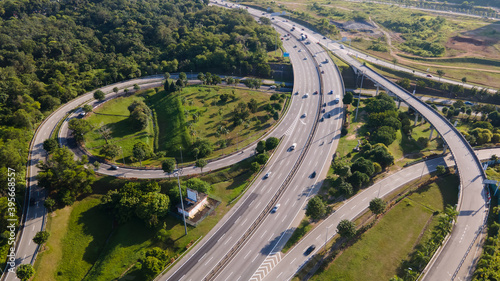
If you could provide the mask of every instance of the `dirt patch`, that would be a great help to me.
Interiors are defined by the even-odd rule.
[[[347,140],[354,140],[358,138],[356,136],[357,134],[358,129],[362,126],[359,124],[354,128],[354,132],[353,134],[348,136],[346,139]]]
[[[500,58],[500,52],[494,47],[495,41],[484,38],[479,37],[459,36],[452,37],[446,42],[445,47],[448,49],[459,50],[462,54],[459,56],[475,56],[491,58]]]

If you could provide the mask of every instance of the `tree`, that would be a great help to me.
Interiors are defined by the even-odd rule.
[[[314,197],[310,199],[307,205],[306,211],[306,215],[310,217],[315,220],[317,220],[321,218],[325,215],[326,211],[326,208],[323,202],[319,196],[314,196]]]
[[[81,160],[74,161],[74,154],[66,147],[56,148],[46,162],[41,162],[37,165],[40,170],[37,176],[38,182],[40,186],[45,188],[50,192],[54,192],[58,197],[59,202],[63,205],[71,205],[78,195],[93,192],[91,187],[95,179],[95,173],[91,168],[85,166],[88,161],[86,156],[82,156]]]
[[[264,152],[264,150],[265,152],[266,142],[262,140],[258,142],[256,148],[256,152],[259,153],[259,154]]]
[[[164,77],[167,81],[170,77],[170,73],[169,72],[165,72],[164,75]]]
[[[266,150],[268,151],[272,150],[277,147],[279,143],[279,139],[275,137],[268,137],[270,138],[266,139],[265,146]]]
[[[33,239],[33,240],[36,244],[41,245],[47,242],[48,239],[50,235],[49,232],[45,231],[40,231],[36,233]]]
[[[59,147],[59,145],[56,139],[52,138],[49,138],[43,142],[43,146],[44,150],[46,150],[49,154],[55,149]]]
[[[346,219],[342,220],[341,220],[339,224],[337,226],[337,233],[342,237],[347,238],[351,238],[355,236],[356,234],[356,228],[355,223],[350,221]]]
[[[353,188],[351,184],[343,180],[342,181],[339,186],[340,191],[347,197],[348,197],[352,196],[354,192]]]
[[[251,168],[251,171],[255,173],[256,172],[260,170],[261,166],[260,164],[256,162],[252,162],[251,165],[250,170]]]
[[[375,198],[371,200],[369,204],[369,208],[374,214],[378,215],[384,212],[384,211],[386,207],[386,202],[380,198]]]
[[[91,105],[89,104],[85,104],[82,108],[85,113],[93,112],[92,111],[93,109]]]
[[[144,130],[148,125],[149,116],[151,115],[151,109],[142,101],[134,101],[128,108],[128,109],[130,113],[130,117],[133,121],[134,125],[135,128],[139,130]]]
[[[351,169],[351,171],[356,172],[354,171],[359,171],[368,175],[369,176],[373,175],[373,174],[375,171],[375,169],[372,161],[368,159],[362,158],[364,157],[360,157],[352,164]]]
[[[149,192],[141,197],[136,209],[136,215],[146,223],[149,227],[154,227],[158,224],[159,220],[167,215],[170,201],[167,195],[156,192]]]
[[[442,70],[437,70],[437,72],[439,79],[439,83],[441,78],[441,77],[445,75],[445,72]]]
[[[134,84],[133,86],[134,90],[139,90],[140,88],[141,87],[137,84]]]
[[[105,99],[105,95],[104,92],[100,91],[102,90],[99,90],[95,91],[93,95],[94,99],[99,100],[97,101],[101,101]]]
[[[258,102],[254,99],[253,100],[253,97],[247,105],[249,110],[253,113],[257,112],[258,106]]]
[[[158,258],[151,256],[147,256],[142,262],[142,267],[141,269],[148,280],[150,280],[156,277],[163,269],[163,264]]]
[[[463,84],[462,83],[462,87],[467,81],[467,78],[465,77],[464,76],[461,80]]]
[[[213,152],[213,148],[212,145],[209,140],[205,139],[198,139],[196,142],[195,141],[191,147],[191,150],[194,150],[194,148],[198,148],[199,152],[197,157],[204,158],[208,156]]]
[[[72,134],[76,141],[81,143],[84,139],[84,135],[92,130],[92,126],[87,120],[74,118],[69,121],[68,129],[72,130]]]
[[[396,63],[398,63],[398,62],[397,58],[393,58],[392,61],[395,67]]]
[[[146,158],[150,157],[151,152],[149,146],[143,142],[139,142],[135,144],[134,143],[133,151],[132,149],[133,157],[140,161],[140,165],[142,166],[142,160],[146,159]]]
[[[352,184],[352,186],[356,188],[360,188],[363,184],[367,183],[370,179],[368,175],[359,171],[356,171],[348,178],[348,182]]]
[[[199,167],[201,171],[202,171],[205,166],[207,165],[207,161],[203,159],[198,159],[195,163],[196,167]]]
[[[260,17],[259,20],[262,25],[271,25],[271,20],[269,18],[265,17]]]
[[[343,102],[345,104],[351,104],[353,100],[354,96],[352,93],[353,92],[348,92],[344,95]]]
[[[167,173],[169,173],[169,174],[173,172],[175,168],[175,164],[176,164],[174,159],[170,158],[168,158],[162,162],[162,170]]]
[[[47,198],[44,202],[44,207],[50,212],[52,211],[54,206],[55,206],[55,200],[51,198]]]
[[[100,154],[104,156],[104,157],[112,160],[116,158],[120,153],[120,147],[117,146],[119,145],[113,144],[106,144],[101,148],[100,153]]]
[[[20,280],[25,281],[29,280],[35,273],[35,271],[32,265],[30,264],[23,264],[19,266],[18,267],[16,271],[16,275]]]
[[[383,126],[379,128],[371,135],[372,144],[373,143],[381,143],[387,146],[393,143],[396,139],[396,131],[394,128],[387,126]]]
[[[446,172],[446,168],[442,165],[438,165],[437,167],[436,165],[436,172],[440,175],[444,174]]]
[[[202,180],[198,178],[193,178],[186,181],[186,187],[203,193],[207,193],[210,191],[211,187],[211,186],[209,183]]]
[[[258,154],[255,159],[256,159],[257,163],[261,164],[262,165],[266,164],[269,158],[269,155],[266,153],[260,153],[262,154]]]
[[[187,79],[187,76],[185,72],[180,72],[179,75],[179,79],[180,79],[184,81],[188,80]]]
[[[114,87],[113,90],[113,92],[118,93],[119,90],[118,87]]]

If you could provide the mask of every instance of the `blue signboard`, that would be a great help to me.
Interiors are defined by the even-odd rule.
[[[285,57],[289,57],[290,55],[288,52],[284,52],[283,56]]]

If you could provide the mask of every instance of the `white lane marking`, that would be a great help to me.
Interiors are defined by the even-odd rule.
[[[286,219],[287,215],[285,215],[282,220],[283,223],[285,219]]]
[[[247,217],[242,223],[243,226],[248,219]]]
[[[298,202],[296,201],[295,200],[292,206],[292,207],[296,205],[295,204]]]
[[[255,207],[256,210],[258,207],[261,203],[262,202],[258,202],[258,203]]]
[[[277,278],[282,275],[283,272],[279,272],[281,273],[275,278]]]
[[[241,276],[241,274],[236,280],[236,281],[240,280]]]
[[[232,271],[225,280],[226,281],[230,278],[229,277],[234,273]]]
[[[344,213],[340,218],[344,217],[345,215]]]
[[[269,240],[271,240],[274,235],[274,231],[270,236]]]
[[[262,238],[267,232],[267,230],[265,230],[263,234],[262,234],[260,238]]]
[[[245,260],[246,258],[251,252],[249,251],[244,257]]]
[[[316,238],[317,241],[321,236],[321,234],[317,236],[319,237]]]
[[[205,264],[206,265],[213,259],[213,255]]]
[[[297,259],[295,258],[289,263],[291,264]]]
[[[363,200],[362,198],[362,202],[366,201],[367,199],[368,198],[364,198]]]
[[[203,254],[203,255],[198,261],[198,262],[204,258],[207,253]]]
[[[353,205],[355,206],[351,207],[351,211],[352,210],[358,205]]]
[[[241,214],[235,221],[235,223],[241,218]]]
[[[258,253],[256,256],[252,261],[252,264],[254,262],[259,255]]]
[[[225,246],[229,241],[230,239],[231,241],[232,236],[230,236],[226,241],[224,244]]]

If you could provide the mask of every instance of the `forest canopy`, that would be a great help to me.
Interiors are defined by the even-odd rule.
[[[182,71],[210,71],[218,73],[250,74],[268,76],[267,51],[274,50],[276,34],[272,27],[259,24],[244,10],[231,10],[210,6],[206,0],[156,0],[144,1],[122,0],[8,0],[0,2],[0,142],[2,146],[0,154],[16,163],[3,163],[0,168],[4,170],[7,164],[11,167],[19,167],[21,176],[27,154],[28,142],[35,128],[44,117],[58,106],[86,92],[113,82],[154,74]]]

